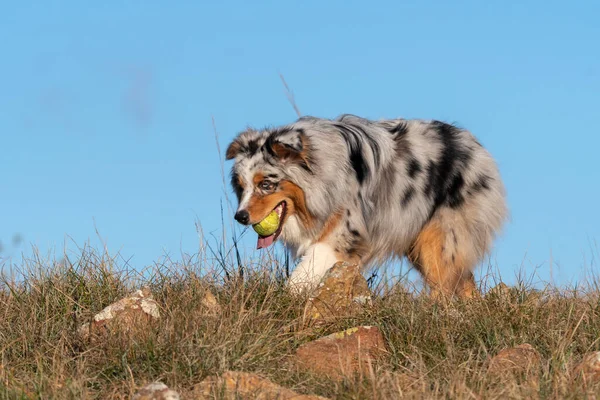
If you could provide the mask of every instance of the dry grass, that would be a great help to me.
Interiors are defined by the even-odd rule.
[[[198,258],[187,265],[165,264],[141,274],[125,269],[107,255],[84,248],[80,257],[60,264],[34,260],[23,265],[20,272],[25,279],[18,283],[4,279],[0,286],[0,398],[129,398],[137,387],[155,380],[161,380],[184,395],[207,376],[229,370],[256,372],[294,390],[340,399],[395,398],[403,395],[409,398],[581,398],[600,387],[585,387],[570,372],[585,352],[600,350],[600,304],[596,291],[547,289],[541,293],[524,288],[514,288],[510,294],[444,306],[419,295],[408,294],[399,283],[393,290],[380,290],[371,309],[353,317],[341,319],[316,331],[300,330],[303,303],[286,291],[281,267],[274,261],[252,267],[219,259]],[[300,344],[323,335],[357,325],[378,325],[389,344],[389,357],[368,375],[338,382],[296,370],[287,360]],[[142,336],[133,341],[118,337],[92,345],[84,343],[76,336],[76,329],[104,307],[143,285],[149,286],[162,309],[162,318]],[[519,377],[498,381],[486,373],[488,358],[503,348],[529,342],[543,356],[538,379]],[[207,314],[200,304],[205,290],[215,293],[224,310],[217,316]]]

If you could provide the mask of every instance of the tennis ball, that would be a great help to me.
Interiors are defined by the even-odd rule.
[[[253,229],[261,236],[265,237],[274,234],[277,230],[279,226],[280,220],[278,213],[274,209],[271,213],[260,222],[253,225]]]

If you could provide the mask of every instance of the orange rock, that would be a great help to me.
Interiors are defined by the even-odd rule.
[[[131,332],[143,327],[146,323],[160,318],[159,305],[153,300],[150,291],[145,289],[139,290],[130,296],[122,299],[106,307],[100,312],[94,316],[92,322],[84,324],[78,329],[78,333],[83,339],[89,339],[91,334],[107,333],[116,328]]]
[[[541,360],[539,353],[529,344],[522,344],[518,346],[501,350],[497,355],[490,359],[488,372],[492,374],[517,373],[524,373],[528,374],[538,372]]]
[[[208,377],[194,388],[192,398],[197,400],[212,399],[216,398],[230,400],[272,400],[328,400],[320,396],[299,394],[291,390],[278,385],[267,379],[251,373],[241,372],[229,371],[217,377],[216,376]]]
[[[210,313],[212,314],[216,314],[220,313],[221,309],[221,308],[215,296],[207,289],[204,294],[204,296],[201,302],[202,306]]]
[[[500,281],[500,283],[492,288],[486,293],[485,298],[489,298],[510,299],[512,295],[512,289],[504,283]]]
[[[384,339],[378,327],[362,326],[349,329],[326,336],[300,346],[295,355],[295,360],[299,366],[315,373],[324,374],[336,379],[352,375],[357,372],[367,370],[371,364],[376,362],[386,351]]]
[[[600,382],[600,351],[585,354],[582,360],[574,369],[574,377],[581,377],[585,383],[595,383]]]
[[[332,318],[343,316],[371,303],[371,294],[367,282],[360,272],[358,264],[353,265],[342,262],[338,262],[326,273],[305,307],[305,318],[310,321],[320,323]]]

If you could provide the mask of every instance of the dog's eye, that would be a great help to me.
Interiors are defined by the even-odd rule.
[[[275,184],[273,182],[267,181],[262,181],[259,186],[261,190],[266,191],[271,191],[275,188]]]

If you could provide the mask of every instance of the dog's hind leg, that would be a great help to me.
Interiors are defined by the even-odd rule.
[[[483,254],[483,249],[478,249],[480,241],[476,238],[477,232],[470,231],[464,218],[454,209],[439,210],[434,216],[424,227],[412,245],[408,255],[409,260],[422,275],[429,286],[434,297],[455,295],[464,298],[469,298],[479,294],[474,279],[473,270]]]

